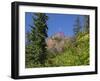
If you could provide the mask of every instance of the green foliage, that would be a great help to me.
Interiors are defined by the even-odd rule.
[[[82,29],[80,23],[80,19],[81,18],[77,17],[74,30],[75,36],[72,38],[68,40],[69,39],[66,39],[66,43],[65,41],[63,48],[64,46],[63,51],[59,52],[57,52],[55,48],[51,48],[49,51],[47,48],[45,39],[48,37],[47,32],[48,29],[46,21],[48,20],[48,16],[47,18],[46,14],[42,13],[35,13],[32,18],[33,18],[34,26],[30,26],[31,28],[31,32],[27,34],[28,43],[26,43],[25,52],[26,53],[25,58],[25,62],[26,68],[41,67],[50,67],[71,66],[72,66],[89,65],[90,63],[89,56],[90,58],[89,51],[89,20],[87,16],[85,16],[85,18],[83,30]],[[63,39],[61,39],[57,38],[53,39],[59,42]],[[53,51],[54,49],[56,51]],[[51,49],[52,51],[50,51]]]
[[[53,58],[54,57],[50,58],[49,56],[48,62],[47,60],[46,66],[50,67],[54,67],[55,65],[55,67],[62,66],[74,66],[85,65],[89,65],[89,34],[84,34],[83,36],[83,33],[80,33],[80,35],[78,35],[76,40],[78,40],[74,43],[73,44],[70,40],[70,42],[65,44],[66,46],[65,51],[64,52],[60,54],[55,54],[57,55]]]
[[[46,44],[45,39],[48,37],[47,32],[48,28],[46,22],[48,18],[46,15],[47,14],[41,13],[35,13],[33,16],[33,18],[34,26],[29,26],[31,27],[31,31],[29,35],[28,33],[28,39],[30,40],[29,44],[26,44],[26,67],[45,66],[45,62],[47,55],[46,48]]]
[[[76,66],[85,65],[89,65],[89,61],[90,63],[89,58],[89,34],[84,33],[80,32],[77,37],[76,39],[77,40],[73,42],[73,41],[66,42],[65,45],[64,51],[60,53],[55,53],[57,52],[53,53],[49,51],[48,51],[47,55],[47,59],[45,63],[45,66],[46,67],[53,67],[68,66]],[[32,59],[34,58],[31,58],[30,59],[30,61],[25,63],[29,63],[27,65],[27,67],[31,67],[29,68],[34,67],[44,67],[44,66],[41,66],[41,64],[36,64],[32,63],[32,60],[31,59]],[[32,56],[31,56],[31,52],[30,54],[30,58],[31,57],[34,57]],[[33,49],[31,47],[28,49]],[[28,60],[29,59],[25,60],[28,61]]]

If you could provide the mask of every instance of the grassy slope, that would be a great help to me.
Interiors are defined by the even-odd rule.
[[[81,35],[77,37],[76,41],[77,40],[76,44],[75,42],[76,46],[70,45],[69,44],[69,48],[68,46],[65,51],[62,53],[57,55],[53,58],[50,58],[46,64],[48,66],[71,66],[84,65],[88,65],[89,63],[89,34],[86,34],[82,36]]]

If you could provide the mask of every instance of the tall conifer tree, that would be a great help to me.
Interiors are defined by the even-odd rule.
[[[48,16],[47,18],[46,14],[42,13],[35,13],[33,17],[34,22],[34,26],[32,32],[33,35],[34,33],[35,37],[34,36],[35,40],[32,39],[32,40],[34,47],[33,45],[34,50],[33,48],[34,53],[32,54],[34,54],[34,58],[36,63],[39,63],[43,65],[45,64],[46,56],[47,56],[46,51],[46,42],[45,41],[48,36],[47,33],[48,28],[47,25],[46,21],[48,20]]]
[[[73,30],[75,34],[76,37],[78,34],[81,30],[81,25],[79,16],[78,16],[75,22],[74,29]]]
[[[90,16],[86,15],[84,17],[84,31],[88,33],[89,31],[89,17]]]
[[[42,66],[46,65],[45,64],[46,59],[47,55],[46,46],[46,38],[48,37],[47,32],[48,28],[47,25],[48,15],[47,17],[45,13],[37,13],[33,14],[33,18],[32,16],[33,22],[34,23],[31,27],[31,32],[29,37],[31,38],[29,38],[30,42],[30,49],[32,50],[30,50],[32,62],[36,65],[40,65],[39,64]]]

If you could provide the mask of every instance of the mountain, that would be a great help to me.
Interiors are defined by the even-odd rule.
[[[47,49],[51,52],[58,52],[58,53],[63,51],[65,47],[65,42],[66,44],[69,40],[70,42],[70,37],[66,36],[65,36],[63,32],[58,32],[56,33],[50,37],[49,36],[46,40],[47,45]]]

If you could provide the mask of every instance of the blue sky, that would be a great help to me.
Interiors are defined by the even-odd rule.
[[[63,32],[65,36],[73,36],[74,35],[73,30],[74,24],[75,26],[75,21],[78,16],[80,17],[81,25],[83,25],[83,16],[81,15],[75,15],[71,14],[73,15],[69,14],[54,14],[48,13],[46,14],[49,18],[47,22],[48,28],[48,36],[52,36],[54,34],[58,32]],[[25,15],[25,28],[26,32],[30,31],[30,26],[28,25],[33,25],[34,23],[32,19],[32,17],[33,13],[31,12],[26,12]]]

